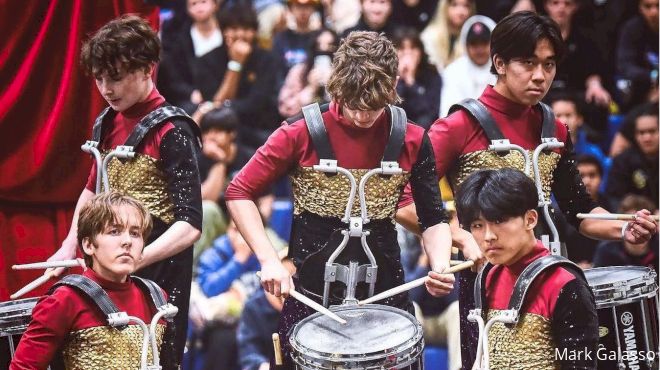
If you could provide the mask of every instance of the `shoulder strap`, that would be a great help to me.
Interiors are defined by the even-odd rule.
[[[334,153],[328,139],[323,120],[320,107],[318,103],[313,103],[302,108],[303,115],[311,138],[315,149],[320,160],[324,159],[331,160],[335,159]]]
[[[200,137],[199,128],[192,118],[181,108],[167,104],[160,107],[147,114],[135,127],[125,142],[124,146],[134,147],[138,146],[149,131],[161,123],[175,119],[180,119],[189,123],[198,137]]]
[[[554,138],[556,133],[555,116],[551,108],[546,104],[540,101],[537,106],[541,111],[543,119],[542,124],[542,129],[541,138]]]
[[[136,285],[142,289],[145,293],[149,294],[154,305],[157,308],[161,307],[167,304],[167,301],[163,292],[161,289],[154,281],[136,276],[131,276],[131,278]]]
[[[103,126],[103,122],[107,119],[112,119],[117,113],[109,107],[106,107],[97,117],[93,126],[92,136],[92,140],[98,143],[100,142],[102,133]]]
[[[483,103],[476,99],[469,98],[451,106],[449,112],[450,114],[460,109],[464,110],[474,118],[479,123],[490,142],[497,140],[502,140],[506,139],[499,128],[493,117]]]
[[[485,298],[485,293],[486,281],[488,274],[492,269],[495,266],[487,261],[479,272],[475,281],[474,294],[475,308],[480,310],[484,308]]]
[[[391,121],[389,138],[385,149],[382,161],[385,162],[398,162],[399,156],[404,143],[406,131],[407,121],[406,113],[402,108],[388,104],[388,108],[390,112]]]
[[[564,257],[556,255],[549,255],[538,259],[533,262],[525,268],[518,278],[514,287],[509,303],[508,308],[520,312],[529,288],[540,274],[547,269],[556,266],[560,266],[568,269],[576,278],[586,280],[585,276],[581,268],[574,263]]]
[[[96,305],[105,315],[107,317],[111,314],[116,313],[120,311],[99,284],[88,278],[82,275],[68,275],[53,285],[47,294],[52,294],[59,286],[68,286],[75,289],[81,293],[82,293],[91,299]]]

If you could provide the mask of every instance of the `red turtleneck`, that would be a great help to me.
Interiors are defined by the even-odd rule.
[[[157,108],[166,101],[155,87],[145,100],[137,103],[123,112],[118,112],[112,122],[107,125],[100,144],[100,151],[110,150],[124,143],[139,121],[146,115]],[[135,151],[149,156],[157,160],[160,159],[160,143],[165,134],[175,126],[168,122],[158,128],[147,133],[141,144]],[[86,186],[88,190],[95,191],[96,177],[96,163],[94,162],[91,169]]]
[[[36,369],[46,369],[56,353],[64,343],[69,333],[79,330],[94,327],[107,325],[107,319],[103,314],[101,310],[80,293],[68,286],[63,286],[58,288],[50,295],[39,300],[32,312],[32,320],[22,338],[10,366],[11,370]],[[129,277],[125,283],[119,283],[106,280],[97,275],[92,269],[88,269],[82,274],[98,283],[106,292],[118,309],[132,316],[136,316],[149,324],[156,310],[150,299]]]

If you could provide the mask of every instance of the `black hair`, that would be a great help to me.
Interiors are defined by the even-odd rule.
[[[585,107],[586,103],[582,97],[578,94],[565,90],[555,90],[549,92],[547,96],[544,100],[551,106],[556,102],[561,101],[567,101],[572,103],[575,107],[577,114],[584,117]]]
[[[221,131],[234,132],[237,130],[239,123],[239,119],[236,113],[230,107],[220,107],[210,111],[203,116],[200,123],[200,128],[203,134],[211,130],[217,130]]]
[[[492,222],[497,221],[505,221],[512,218],[524,216],[526,212],[538,207],[538,196],[536,187],[533,181],[521,171],[512,168],[480,170],[473,173],[459,186],[456,196],[456,207],[459,219],[464,228],[468,229],[471,224],[480,217]]]
[[[636,122],[639,117],[646,116],[652,116],[657,117],[659,116],[658,107],[657,103],[654,103],[650,104],[646,104],[641,107],[638,112],[638,115],[636,116],[635,120]]]
[[[562,61],[565,55],[566,47],[562,38],[558,25],[551,19],[545,16],[540,16],[535,13],[527,11],[522,11],[508,15],[499,22],[494,29],[491,36],[490,51],[491,58],[497,55],[507,63],[513,59],[520,58],[525,58],[533,56],[538,42],[543,39],[547,39],[553,47],[555,55],[555,61],[558,63]],[[490,70],[492,74],[497,75],[495,63],[493,63]]]
[[[582,165],[585,164],[590,165],[594,165],[597,169],[598,172],[601,177],[603,176],[603,168],[601,162],[594,156],[586,154],[581,155],[577,156],[576,161],[576,166]]]
[[[258,19],[255,10],[248,4],[240,3],[240,2],[232,6],[222,9],[219,14],[218,19],[221,31],[223,31],[229,28],[242,28],[251,29],[256,31],[258,28]]]
[[[419,31],[412,27],[399,27],[393,32],[392,41],[397,50],[402,48],[404,41],[406,40],[410,41],[413,47],[419,49],[421,52],[421,58],[416,70],[416,74],[415,78],[418,79],[422,78],[424,72],[432,71],[435,67],[428,62],[428,56],[421,38]]]

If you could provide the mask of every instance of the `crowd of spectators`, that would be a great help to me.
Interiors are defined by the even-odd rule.
[[[511,11],[528,10],[546,14],[558,24],[567,45],[568,55],[558,66],[556,78],[545,100],[553,109],[557,118],[568,126],[576,154],[578,170],[593,199],[607,210],[625,213],[644,208],[658,212],[658,0],[213,0],[183,0],[162,2],[172,7],[161,27],[164,54],[158,70],[157,87],[168,101],[185,109],[200,125],[203,138],[203,157],[200,163],[204,204],[204,235],[195,247],[196,269],[191,307],[191,329],[186,369],[266,369],[272,355],[270,340],[282,302],[262,292],[253,273],[259,270],[258,262],[227,216],[223,203],[224,188],[268,136],[285,118],[296,115],[306,104],[329,102],[324,88],[330,74],[332,57],[342,38],[355,29],[382,32],[391,38],[399,53],[399,78],[397,89],[408,118],[426,129],[438,118],[446,116],[452,105],[466,98],[477,98],[486,86],[494,83],[489,54],[489,39],[496,22]],[[598,243],[567,227],[563,235],[572,259],[584,267],[631,264],[657,267],[658,237],[645,246],[631,246],[621,242]],[[452,370],[457,367],[458,315],[455,295],[436,300],[417,290],[411,294],[420,307],[428,343],[447,346]],[[402,232],[400,236],[408,279],[424,275],[429,267],[415,237]],[[272,219],[274,199],[290,201],[285,178],[280,186],[259,198],[259,209],[264,220]],[[270,230],[271,239],[284,250],[288,234]],[[207,353],[213,353],[212,361],[202,361]]]

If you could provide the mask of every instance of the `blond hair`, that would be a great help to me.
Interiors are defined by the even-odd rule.
[[[396,78],[398,70],[398,59],[396,50],[392,42],[381,33],[362,31],[356,31],[351,33],[341,42],[333,60],[333,72],[327,84],[327,90],[330,96],[336,101],[350,109],[363,110],[374,110],[382,108],[388,104],[399,103],[400,99],[396,91]]]
[[[439,70],[443,70],[446,66],[459,57],[464,54],[464,46],[460,44],[458,34],[456,36],[456,40],[453,48],[450,53],[450,41],[451,35],[448,22],[448,11],[451,0],[441,0],[437,8],[436,13],[431,21],[421,34],[421,38],[424,44],[430,62],[436,66]],[[474,15],[476,11],[475,2],[470,0],[470,16]]]
[[[93,197],[81,208],[78,219],[77,226],[77,240],[82,252],[85,262],[89,268],[93,265],[91,256],[87,255],[82,248],[83,240],[87,239],[94,244],[96,236],[103,232],[108,225],[117,224],[122,223],[118,214],[118,208],[122,206],[128,206],[137,210],[140,216],[140,232],[145,241],[151,232],[153,225],[151,216],[145,206],[139,201],[134,198],[115,191],[104,192]]]

